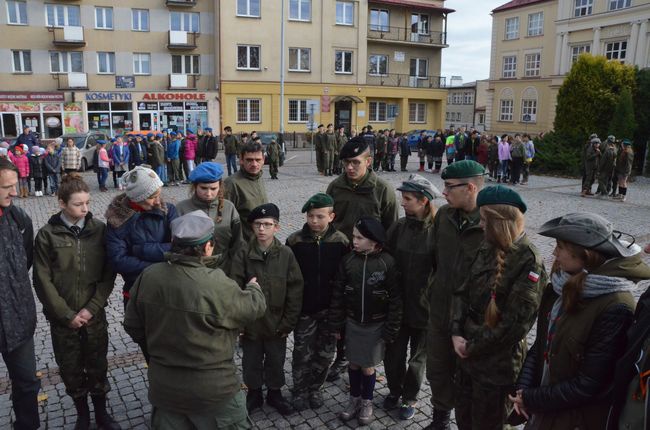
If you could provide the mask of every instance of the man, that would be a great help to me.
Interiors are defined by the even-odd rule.
[[[340,125],[337,130],[336,141],[336,147],[334,151],[333,166],[333,173],[336,175],[342,173],[341,163],[339,157],[340,151],[345,144],[349,140],[345,133],[345,127],[342,125]]]
[[[12,204],[12,199],[17,196],[18,170],[8,159],[0,159],[0,244],[0,283],[0,351],[8,371],[12,387],[12,401],[16,419],[14,429],[36,429],[40,426],[37,398],[41,383],[36,376],[36,364],[33,337],[36,325],[36,311],[34,298],[28,273],[33,262],[33,231],[32,220],[24,211]]]
[[[166,255],[167,261],[153,265],[140,275],[132,289],[133,295],[126,311],[124,327],[133,340],[150,353],[148,374],[149,382],[149,398],[153,407],[151,427],[158,429],[171,429],[222,428],[251,429],[233,359],[235,346],[240,328],[263,316],[266,308],[264,295],[255,279],[250,279],[242,289],[221,270],[208,268],[214,247],[214,221],[202,211],[195,211],[171,221],[172,241],[171,253]]]
[[[323,124],[319,124],[318,126],[316,135],[314,137],[314,144],[316,156],[317,170],[320,175],[325,175],[324,168],[324,149],[326,138]]]
[[[466,150],[465,146],[468,139],[468,135],[467,135],[465,127],[461,127],[455,135],[454,143],[456,148],[456,160],[464,160],[466,156]]]
[[[31,133],[30,126],[23,126],[23,132],[18,137],[16,141],[16,145],[21,144],[25,144],[28,146],[28,150],[31,151],[32,146],[38,145],[38,140],[35,134]]]
[[[449,319],[452,294],[463,282],[483,238],[483,230],[480,225],[480,216],[476,201],[478,193],[483,186],[485,170],[479,163],[471,160],[463,160],[447,166],[441,174],[444,184],[443,194],[448,204],[441,207],[436,214],[433,227],[434,249],[433,272],[429,282],[430,292],[429,300],[430,306],[427,342],[427,353],[426,374],[431,387],[433,411],[432,422],[427,428],[434,430],[446,430],[450,428],[450,415],[454,405],[454,384],[453,379],[456,369],[456,361],[449,329]]]
[[[581,195],[582,197],[594,195],[591,190],[597,176],[600,156],[600,148],[601,140],[597,137],[591,139],[590,144],[586,147],[584,161],[585,169],[585,176],[582,185],[582,191]]]
[[[145,141],[144,143],[141,134],[136,134],[135,138],[131,138],[131,142],[129,146],[130,159],[129,160],[129,171],[140,165],[147,162],[147,147]]]
[[[204,128],[205,134],[203,138],[204,145],[203,143],[204,149],[202,162],[206,162],[213,161],[217,157],[218,151],[218,142],[213,133],[213,129],[209,127]]]
[[[233,203],[238,212],[241,219],[246,219],[253,209],[269,201],[267,195],[264,185],[261,179],[264,162],[264,158],[262,145],[258,142],[252,142],[243,144],[240,155],[240,165],[241,169],[233,175],[228,177],[224,182],[225,192],[225,197]],[[248,223],[242,223],[242,231],[244,239],[247,243],[254,236],[251,227]]]
[[[336,137],[334,133],[333,124],[327,124],[327,130],[324,141],[323,150],[323,158],[324,172],[325,176],[332,176],[334,152],[337,145],[336,141]]]
[[[374,164],[374,156],[376,152],[377,137],[373,131],[372,125],[368,125],[364,128],[366,128],[366,132],[361,134],[361,136],[365,141],[369,149],[370,158],[373,159],[373,164]],[[371,163],[370,170],[376,170]]]
[[[477,161],[478,157],[478,151],[480,143],[480,136],[477,130],[472,130],[469,138],[466,144],[465,149],[466,159],[470,160]]]
[[[237,158],[239,143],[236,137],[232,133],[232,128],[229,126],[225,126],[224,131],[225,135],[223,139],[224,150],[226,158],[226,164],[229,177],[233,173],[237,173]]]

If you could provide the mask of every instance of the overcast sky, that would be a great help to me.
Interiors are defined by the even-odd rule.
[[[444,6],[457,11],[448,15],[448,27],[447,42],[451,47],[443,49],[442,60],[442,76],[446,77],[448,82],[452,75],[462,76],[464,83],[476,80],[486,79],[489,75],[492,18],[490,12],[497,7],[508,2],[510,0],[446,0]]]

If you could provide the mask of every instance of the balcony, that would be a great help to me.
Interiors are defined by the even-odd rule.
[[[84,38],[84,29],[80,26],[66,26],[62,27],[48,27],[48,29],[53,35],[53,44],[58,47],[69,47],[74,48],[79,47],[83,47],[87,44]]]
[[[70,73],[64,73],[56,74],[55,78],[58,82],[58,90],[88,90],[87,77],[87,73],[82,73],[72,72]]]
[[[411,44],[421,45],[443,47],[447,47],[446,36],[446,32],[429,32],[425,33],[414,31],[409,27],[392,27],[380,25],[369,25],[367,39],[369,40],[387,43],[413,45]]]
[[[169,74],[169,89],[196,89],[196,85],[199,78],[199,75],[183,74]]]
[[[197,48],[197,40],[199,33],[190,32],[182,31],[176,31],[170,30],[168,33],[168,49],[173,50],[193,50]]]
[[[418,77],[405,74],[387,74],[385,75],[368,75],[367,80],[367,85],[381,86],[431,89],[444,88],[447,78],[439,76],[432,76]]]
[[[168,7],[186,7],[190,8],[196,6],[197,2],[196,0],[166,0],[165,2]]]

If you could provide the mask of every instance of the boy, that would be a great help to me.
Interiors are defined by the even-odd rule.
[[[289,248],[281,244],[275,236],[279,230],[279,208],[270,202],[253,209],[246,219],[253,229],[254,237],[250,240],[248,248],[244,248],[235,255],[230,276],[243,288],[252,277],[256,278],[263,291],[267,301],[267,308],[263,317],[245,327],[241,344],[243,352],[242,364],[244,382],[248,388],[246,404],[249,413],[263,405],[262,385],[267,385],[267,404],[283,415],[293,414],[293,408],[282,396],[281,389],[285,384],[284,369],[287,335],[293,331],[299,318],[303,294],[303,279],[297,261]]]
[[[321,389],[334,356],[336,341],[330,332],[327,318],[332,292],[332,284],[342,257],[348,252],[349,244],[347,237],[332,225],[335,215],[333,210],[334,200],[328,195],[321,192],[311,197],[302,208],[302,213],[306,213],[306,222],[302,229],[290,235],[285,243],[293,252],[299,264],[304,281],[304,289],[302,309],[294,335],[294,345],[292,366],[293,380],[293,407],[297,412],[308,408],[317,409],[323,406]]]

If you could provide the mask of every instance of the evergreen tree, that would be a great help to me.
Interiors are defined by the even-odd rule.
[[[618,101],[615,107],[612,119],[609,125],[609,134],[613,134],[619,139],[627,138],[628,139],[633,139],[636,128],[636,124],[634,110],[634,104],[631,91],[628,87],[624,87],[621,91]]]

